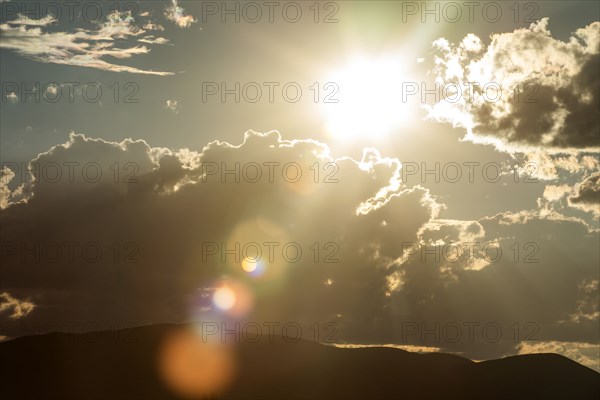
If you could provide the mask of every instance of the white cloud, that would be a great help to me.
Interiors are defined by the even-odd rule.
[[[137,40],[139,42],[151,44],[166,44],[170,41],[169,40],[163,37],[156,37],[153,35],[149,35]]]
[[[39,26],[45,26],[53,24],[57,22],[57,20],[53,15],[48,15],[42,18],[38,19],[32,19],[27,16],[21,15],[23,14],[18,14],[16,19],[7,22],[8,24],[13,25]]]
[[[11,191],[8,187],[8,185],[13,178],[14,178],[15,174],[12,170],[5,166],[0,170],[0,209],[5,209],[10,203],[10,199],[12,195]]]
[[[595,22],[576,31],[567,43],[553,38],[548,28],[548,19],[544,18],[528,28],[518,29],[513,32],[492,35],[490,44],[485,48],[477,36],[469,34],[457,47],[444,39],[438,39],[432,44],[436,53],[434,70],[436,81],[442,84],[456,84],[462,88],[462,96],[456,101],[443,101],[428,107],[430,117],[466,128],[468,132],[466,138],[474,142],[494,144],[503,149],[526,151],[540,146],[547,149],[598,149],[597,133],[600,129],[598,114],[600,107],[600,78],[598,74],[600,55],[598,44],[600,33],[600,22]],[[488,92],[482,89],[488,84]]]
[[[7,94],[6,97],[9,102],[14,103],[18,102],[19,99],[15,92],[11,92]]]
[[[169,99],[166,102],[166,103],[164,108],[169,110],[177,114],[178,112],[179,114],[179,105],[177,100],[173,100]]]
[[[171,5],[166,8],[164,13],[166,18],[170,21],[175,22],[176,25],[181,28],[190,28],[191,24],[197,22],[192,15],[185,15],[185,10],[181,7],[179,7],[177,0],[171,0]]]
[[[58,86],[54,85],[47,85],[46,89],[47,93],[51,95],[52,96],[56,96],[58,92]]]
[[[104,60],[108,56],[120,59],[128,59],[135,55],[147,54],[150,50],[144,46],[138,46],[122,48],[116,47],[116,41],[142,36],[146,31],[135,26],[131,13],[122,13],[114,12],[95,30],[79,29],[72,33],[68,32],[45,32],[43,24],[29,28],[25,23],[15,26],[11,22],[0,24],[0,32],[2,36],[0,47],[12,50],[25,57],[41,62],[85,67],[117,72],[124,72],[164,76],[174,74],[170,72],[156,71],[117,64]],[[154,39],[153,43],[164,43],[164,40]]]
[[[543,196],[546,200],[551,201],[557,201],[561,199],[568,193],[573,189],[568,185],[547,185],[544,189]]]

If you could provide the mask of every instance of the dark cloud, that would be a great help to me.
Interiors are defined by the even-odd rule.
[[[598,205],[600,202],[600,173],[594,173],[586,178],[579,184],[577,192],[574,196],[570,197],[569,199],[571,203],[579,204],[580,203],[592,205]]]
[[[548,219],[532,213],[525,220],[509,212],[475,222],[434,220],[427,225],[422,236],[423,241],[418,249],[409,248],[406,257],[394,267],[397,284],[390,303],[393,325],[391,338],[398,340],[410,324],[417,324],[417,333],[406,337],[408,345],[440,347],[444,351],[461,352],[471,358],[490,358],[517,352],[525,340],[594,343],[598,342],[597,311],[591,304],[598,294],[598,273],[596,265],[600,262],[596,248],[599,232],[591,232],[582,224],[576,221]],[[503,331],[496,342],[485,336],[481,330],[487,324],[500,326]],[[453,343],[454,323],[462,329],[460,339]],[[469,322],[475,324],[472,342],[467,340]],[[430,332],[420,336],[425,329],[419,325],[423,324]],[[436,322],[440,327],[436,338]],[[449,329],[444,337],[444,326]],[[465,236],[470,231],[476,235]]]
[[[39,171],[50,165],[75,165],[72,182],[65,170],[59,182],[50,182],[42,176],[25,186],[23,201],[11,204],[2,211],[3,243],[3,290],[20,297],[29,297],[38,308],[29,320],[42,326],[71,321],[89,321],[102,327],[117,322],[145,323],[184,320],[196,317],[195,298],[204,288],[213,288],[226,277],[253,287],[253,319],[328,319],[339,313],[362,323],[382,313],[385,300],[387,264],[401,255],[397,241],[416,241],[418,230],[433,217],[437,206],[426,190],[401,188],[396,180],[399,164],[368,151],[360,162],[347,158],[332,160],[325,145],[312,141],[286,141],[276,132],[265,134],[249,132],[240,146],[213,141],[199,153],[188,150],[174,152],[131,140],[114,143],[73,134],[67,143],[52,148],[34,159]],[[203,262],[203,243],[259,243],[267,242],[300,243],[303,253],[302,262],[288,262],[278,255],[263,277],[253,282],[230,257],[224,264],[217,256]],[[263,179],[254,183],[232,173],[222,176],[221,171],[238,169],[253,178],[255,171],[244,166],[269,164],[275,169],[271,183],[263,167]],[[86,261],[83,246],[102,250],[102,257],[96,262]],[[87,177],[81,175],[82,166],[95,162],[104,173],[95,183],[96,168],[91,168]],[[135,163],[135,182],[125,183],[128,162]],[[52,244],[58,244],[63,256],[58,262],[44,252],[54,254]],[[291,179],[282,179],[282,166],[296,164],[287,173]],[[67,258],[67,243],[75,243],[73,260]],[[126,263],[123,258],[134,251],[136,263]],[[299,166],[303,175],[299,182],[291,183]],[[331,254],[339,262],[325,263],[324,257]],[[313,261],[315,243],[319,251],[317,262]],[[121,174],[115,183],[114,165]],[[320,175],[315,184],[315,165]],[[121,252],[115,263],[115,248]],[[215,166],[222,170],[213,174]]]
[[[3,279],[0,289],[14,298],[27,299],[37,308],[22,320],[43,331],[68,323],[91,324],[95,328],[120,324],[140,324],[214,318],[218,313],[209,299],[215,289],[225,281],[243,287],[249,300],[246,320],[261,321],[335,322],[339,328],[338,339],[353,343],[397,343],[459,352],[475,359],[497,357],[531,349],[513,336],[515,322],[523,335],[535,326],[536,339],[547,342],[595,343],[598,339],[597,318],[589,304],[597,293],[598,234],[579,220],[536,212],[506,213],[476,221],[438,219],[439,204],[421,187],[406,188],[397,181],[400,163],[368,149],[360,162],[349,158],[331,159],[327,146],[312,140],[283,140],[277,132],[262,134],[248,132],[240,145],[214,141],[200,151],[153,148],[143,141],[109,142],[73,134],[67,142],[39,155],[34,161],[42,165],[95,162],[108,174],[92,184],[76,173],[74,181],[49,182],[41,178],[24,185],[22,201],[8,205],[2,212]],[[264,276],[255,279],[230,257],[223,262],[218,256],[203,260],[204,242],[225,243],[232,249],[234,243],[299,243],[306,258],[294,263],[279,257],[266,264]],[[431,328],[451,323],[462,327],[462,339],[456,343],[441,337],[402,336],[408,323]],[[443,255],[444,245],[477,243],[474,254],[457,262],[407,250],[409,244]],[[36,244],[50,254],[50,243],[78,243],[72,260],[51,261],[48,254],[36,260]],[[473,342],[466,341],[466,324],[476,320],[480,329],[486,323],[501,324],[503,332],[498,342],[488,342],[479,329]],[[122,174],[126,162],[136,162],[135,182],[125,183],[123,173],[115,184],[112,166],[118,164]],[[282,179],[281,166],[297,163],[304,176],[295,184]],[[86,260],[81,248],[91,242],[103,250],[103,257],[94,263]],[[271,182],[263,168],[263,178],[252,184],[255,171],[244,166],[277,165]],[[17,335],[19,327],[14,326],[4,334]],[[490,262],[499,247],[503,257]],[[313,246],[316,242],[320,252],[316,262]],[[333,254],[334,263],[325,262],[324,256]],[[314,183],[315,164],[321,173]],[[488,259],[482,245],[489,244]],[[135,263],[126,262],[133,252]],[[7,192],[8,202],[15,197]]]

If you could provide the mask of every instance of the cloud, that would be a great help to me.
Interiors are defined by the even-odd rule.
[[[525,341],[532,338],[539,341],[577,342],[597,345],[599,338],[597,326],[600,317],[596,306],[599,294],[597,265],[600,261],[597,249],[598,231],[591,231],[579,220],[542,215],[535,210],[526,214],[504,213],[474,221],[432,220],[424,226],[415,245],[409,243],[405,247],[405,254],[390,267],[394,272],[388,276],[390,287],[390,321],[397,321],[391,337],[397,339],[407,332],[406,325],[411,325],[410,332],[417,332],[402,343],[411,345],[440,347],[443,352],[451,351],[475,359],[495,358],[516,353]],[[493,342],[477,331],[487,324],[499,326],[503,333]],[[454,341],[452,336],[444,333],[447,326],[451,326],[454,333],[459,325],[459,340]],[[468,323],[476,323],[471,337],[467,335]],[[505,334],[518,328],[519,336]],[[423,335],[424,325],[428,334]]]
[[[139,42],[151,44],[166,44],[170,41],[169,40],[163,37],[156,37],[153,35],[149,35],[137,40]]]
[[[573,342],[549,341],[547,342],[524,342],[519,345],[518,350],[518,354],[547,353],[557,353],[576,361],[587,367],[600,372],[600,346],[596,344]]]
[[[584,320],[596,321],[600,319],[600,302],[599,279],[587,278],[581,282],[581,283],[578,287],[582,296],[577,305],[577,311],[571,315],[571,321],[577,322]]]
[[[167,99],[166,103],[164,108],[169,110],[177,114],[179,111],[178,106],[179,108],[178,101],[176,100]]]
[[[8,187],[8,183],[14,178],[15,174],[12,170],[5,166],[0,171],[0,209],[6,208],[10,203],[10,199],[12,194]]]
[[[6,97],[9,102],[14,103],[18,102],[19,99],[15,92],[11,92],[7,94]]]
[[[546,150],[541,149],[532,150],[522,155],[520,160],[522,165],[530,169],[529,173],[533,175],[536,179],[552,181],[552,180],[563,179],[567,176],[578,175],[581,173],[587,173],[598,169],[599,158],[599,153],[573,152],[555,152]]]
[[[23,14],[18,14],[16,20],[7,21],[8,24],[13,25],[39,26],[45,26],[53,24],[58,21],[54,16],[48,15],[42,18],[36,19],[32,19],[27,16],[21,15]]]
[[[557,201],[563,198],[567,194],[571,191],[571,187],[567,185],[547,185],[544,189],[543,196],[546,200],[551,201]]]
[[[427,232],[434,233],[438,240],[443,240],[444,242],[453,241],[471,241],[480,239],[485,236],[485,231],[482,225],[476,221],[451,220],[445,219],[437,219],[431,221],[426,225],[421,233],[422,236],[426,241],[428,236],[423,233]]]
[[[387,343],[456,352],[475,359],[495,358],[520,351],[510,326],[532,322],[539,328],[536,338],[542,341],[596,343],[598,316],[590,306],[597,297],[599,233],[578,219],[538,209],[516,213],[508,212],[474,221],[439,218],[441,204],[422,186],[407,187],[398,181],[400,161],[368,148],[360,160],[344,157],[334,159],[325,144],[312,140],[284,140],[278,132],[260,133],[248,131],[239,145],[214,140],[199,150],[152,147],[143,140],[107,141],[73,133],[67,142],[53,147],[31,161],[39,171],[62,165],[73,165],[73,175],[64,167],[61,181],[52,181],[42,176],[26,183],[21,192],[26,201],[16,202],[14,193],[2,192],[9,204],[0,215],[3,237],[3,266],[0,290],[33,300],[38,308],[26,318],[41,329],[74,321],[99,327],[218,318],[218,312],[210,300],[215,288],[228,282],[245,288],[249,321],[296,321],[302,324],[335,322],[344,343]],[[226,243],[228,250],[253,242],[299,243],[306,258],[294,263],[279,257],[263,265],[263,276],[247,274],[231,256],[206,258],[205,243]],[[402,341],[403,324],[461,324],[471,321],[501,324],[504,334],[498,342],[487,343],[479,330],[474,341],[453,342],[430,335],[424,342],[419,334]],[[48,243],[77,243],[72,260],[64,249],[62,262],[34,256],[36,247],[49,254]],[[471,256],[457,260],[434,256],[453,246],[479,242]],[[85,259],[82,247],[90,242],[103,251],[95,263]],[[564,199],[566,188],[549,188],[545,196]],[[405,244],[416,244],[427,251],[414,251]],[[338,262],[324,262],[324,257],[333,255]],[[134,254],[134,262],[126,263],[123,258]],[[502,257],[491,262],[500,249]],[[87,163],[88,174],[81,174]]]
[[[108,16],[106,21],[100,24],[97,30],[79,29],[72,33],[68,32],[44,32],[45,24],[28,24],[8,22],[0,24],[1,48],[10,49],[27,58],[41,62],[84,67],[116,72],[123,72],[164,76],[174,74],[170,72],[155,71],[117,64],[104,60],[105,56],[120,59],[128,59],[135,55],[145,54],[151,51],[145,46],[116,47],[118,42],[143,35],[146,31],[134,25],[134,20],[130,12],[126,13],[114,12]],[[161,38],[146,37],[140,40],[160,44],[166,42]]]
[[[577,149],[598,149],[598,142],[600,99],[600,77],[597,72],[600,67],[599,41],[600,21],[577,30],[567,43],[553,38],[548,28],[548,19],[544,18],[528,27],[511,32],[492,35],[490,44],[486,47],[476,35],[469,34],[457,47],[444,39],[437,40],[433,45],[436,54],[434,72],[438,83],[445,85],[457,85],[463,89],[459,101],[443,101],[429,107],[430,117],[442,121],[450,122],[468,129],[467,139],[477,142],[493,143],[502,148],[512,150],[540,147],[554,150]],[[489,84],[487,93],[481,88]]]
[[[597,202],[592,201],[594,181],[585,179],[598,170],[598,136],[600,116],[600,76],[597,72],[600,67],[600,22],[594,22],[575,31],[567,42],[555,39],[548,28],[549,20],[545,18],[525,28],[506,33],[492,34],[487,45],[476,35],[469,34],[456,45],[441,37],[433,43],[434,59],[432,70],[436,83],[447,88],[458,88],[458,100],[448,91],[447,100],[427,106],[430,118],[466,128],[467,133],[463,139],[482,144],[492,144],[499,150],[511,153],[526,172],[538,180],[551,181],[540,198],[538,215],[557,220],[575,220],[579,218],[572,208],[591,213],[595,219],[600,213]],[[580,185],[588,200],[576,194]],[[519,216],[528,219],[526,211]],[[583,179],[582,183],[573,187],[576,182]]]
[[[147,31],[163,31],[165,30],[163,26],[161,24],[157,24],[153,22],[147,22],[144,26],[143,24],[143,29]],[[144,15],[141,16],[148,16],[148,14]]]
[[[164,14],[167,20],[174,22],[178,27],[183,28],[190,28],[191,24],[197,22],[192,15],[185,15],[185,10],[181,7],[178,6],[178,0],[171,0],[171,5],[166,7]]]
[[[283,140],[278,132],[260,133],[248,132],[239,146],[215,140],[200,150],[155,148],[140,140],[113,142],[72,134],[67,142],[53,147],[31,161],[41,171],[64,165],[73,165],[73,175],[65,166],[60,181],[40,177],[26,184],[23,193],[28,201],[10,204],[1,213],[4,253],[1,288],[19,288],[21,296],[34,296],[40,311],[30,318],[41,327],[69,321],[90,321],[101,327],[119,322],[140,323],[185,321],[207,311],[205,304],[195,307],[198,289],[217,287],[225,278],[251,286],[255,304],[248,318],[260,321],[287,320],[316,322],[342,316],[349,331],[361,332],[373,318],[385,314],[387,266],[402,254],[398,241],[416,241],[419,229],[435,215],[436,202],[424,188],[391,187],[399,162],[368,151],[360,161],[349,158],[332,159],[327,145],[311,140]],[[224,263],[215,258],[203,263],[203,243],[221,243],[276,242],[301,244],[303,262],[289,262],[278,255],[261,278],[253,281],[230,256]],[[78,242],[72,261],[55,262],[26,253],[24,261],[13,244],[22,244],[25,249],[46,248],[50,242],[61,244]],[[136,263],[114,262],[115,244],[134,243]],[[82,245],[92,243],[102,249],[103,258],[94,263],[83,260]],[[251,183],[238,175],[255,176],[256,165],[263,165],[261,181]],[[272,182],[265,164],[273,166]],[[329,256],[340,262],[323,262]],[[221,171],[211,173],[216,165]],[[295,182],[297,171],[303,172]]]
[[[600,172],[596,172],[585,178],[581,183],[577,185],[575,193],[573,196],[569,197],[569,204],[574,207],[582,209],[582,210],[594,213],[596,216],[600,216]]]
[[[558,185],[547,185],[544,190],[542,198],[538,199],[538,203],[542,212],[553,213],[564,212],[567,207],[589,213],[597,221],[600,216],[600,172],[595,172],[589,173],[587,169],[581,168],[578,172],[584,170],[587,174],[577,174],[581,182],[571,185],[564,184]]]
[[[34,309],[35,305],[29,301],[21,301],[13,297],[7,292],[2,292],[0,295],[0,315],[8,314],[9,319],[20,319],[25,317],[31,313]]]

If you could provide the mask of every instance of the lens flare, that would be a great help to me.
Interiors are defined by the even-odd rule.
[[[213,303],[220,309],[225,311],[230,309],[234,306],[236,301],[236,297],[235,293],[232,288],[226,286],[222,286],[215,291],[213,297]]]
[[[159,371],[163,379],[174,392],[186,398],[203,398],[207,396],[214,396],[225,391],[231,382],[235,374],[236,366],[233,351],[230,347],[222,343],[210,343],[203,341],[201,337],[192,331],[186,329],[176,331],[167,336],[162,345],[159,357]]]
[[[258,265],[260,261],[254,258],[250,257],[246,257],[242,262],[242,266],[243,270],[250,273],[256,271],[258,267]]]
[[[227,242],[230,249],[238,246],[238,258],[227,255],[226,260],[226,266],[232,277],[240,277],[243,282],[249,277],[256,282],[251,286],[252,293],[263,293],[277,289],[285,281],[288,262],[282,255],[282,245],[292,241],[287,232],[286,224],[277,224],[272,221],[278,219],[286,220],[286,216],[283,210],[279,210],[276,206],[275,209],[261,211],[261,216],[246,220],[236,225],[227,238]],[[236,288],[235,293],[237,297],[236,304],[240,302],[239,294]]]
[[[232,317],[240,317],[246,315],[252,308],[254,304],[254,297],[252,291],[245,285],[241,282],[233,280],[228,280],[215,289],[212,299],[214,305],[226,315]]]
[[[265,272],[266,264],[264,260],[251,257],[247,257],[241,262],[242,269],[250,275],[256,278],[261,276]]]

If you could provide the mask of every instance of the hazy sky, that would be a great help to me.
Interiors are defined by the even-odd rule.
[[[97,1],[73,2],[1,1],[0,6],[0,126],[2,253],[0,312],[3,337],[60,329],[71,323],[82,329],[188,320],[295,321],[304,327],[334,322],[338,340],[350,343],[414,345],[485,359],[523,352],[558,352],[599,370],[600,111],[600,5],[595,1],[480,2],[412,2],[378,1],[302,2]],[[233,249],[257,242],[265,255],[257,265],[245,264],[220,248]],[[292,242],[303,252],[298,260],[281,250]],[[31,180],[24,167],[33,160],[42,176]],[[472,250],[456,259],[448,255],[458,248]],[[274,241],[273,258],[266,257]]]

